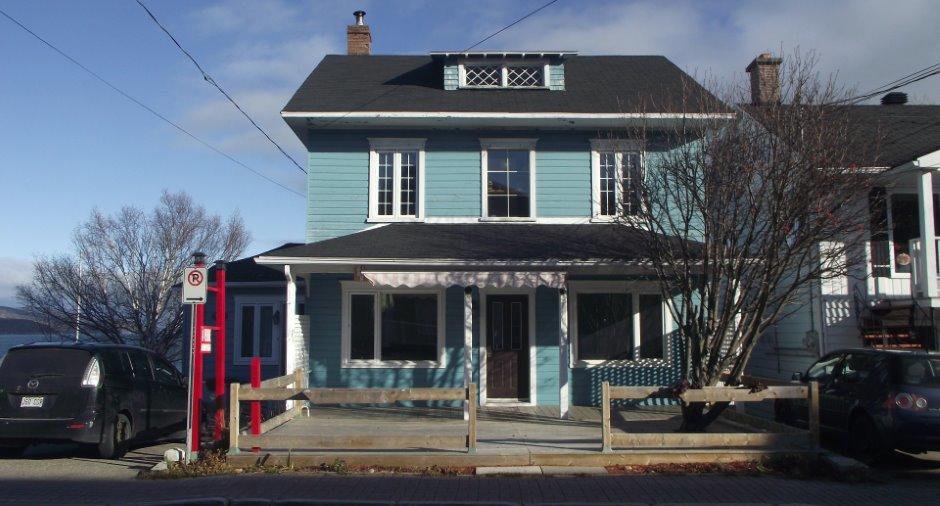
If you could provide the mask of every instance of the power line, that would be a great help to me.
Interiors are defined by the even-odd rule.
[[[931,77],[940,74],[940,62],[920,69],[872,90],[864,94],[849,98],[841,101],[843,103],[855,104],[869,99],[875,96],[886,93]]]
[[[512,27],[549,6],[557,2],[559,0],[552,0],[547,3],[523,16],[515,21],[495,32],[462,51],[463,52],[469,51]]]
[[[306,198],[304,195],[286,186],[254,169],[192,133],[131,95],[119,88],[103,77],[40,36],[4,11],[0,9],[1,14],[20,28],[63,57],[117,93],[199,143],[211,150],[260,177],[302,198]]]
[[[307,171],[276,142],[228,93],[218,84],[216,80],[209,75],[198,62],[179,42],[155,16],[151,10],[139,0],[136,1],[146,12],[150,18],[171,40],[178,48],[195,66],[201,74],[204,80],[216,88],[247,120],[271,143],[275,146],[277,150],[302,172],[306,175]]]

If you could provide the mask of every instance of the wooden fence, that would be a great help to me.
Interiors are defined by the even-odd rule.
[[[398,389],[358,388],[300,388],[302,384],[294,374],[264,381],[259,388],[253,388],[249,385],[232,384],[230,391],[230,452],[237,453],[240,447],[289,450],[358,449],[405,449],[416,448],[427,449],[464,448],[471,453],[476,451],[477,401],[477,388],[472,382],[468,388],[420,388]],[[243,434],[239,429],[239,403],[251,401],[308,401],[314,404],[386,404],[411,401],[462,401],[468,404],[467,434],[463,435],[397,435],[393,434],[373,435],[364,434],[337,436],[270,434],[270,430],[284,423],[297,414],[298,406],[261,424],[261,430],[259,435]]]
[[[709,387],[687,390],[676,396],[669,387],[656,386],[644,387],[612,386],[607,382],[602,383],[602,437],[603,451],[608,452],[615,448],[627,448],[631,449],[648,448],[759,447],[788,448],[800,447],[816,448],[819,444],[819,395],[818,382],[813,381],[806,385],[769,386],[759,389],[728,387]],[[684,402],[756,402],[774,399],[806,399],[809,410],[809,427],[807,431],[795,429],[789,432],[715,433],[611,433],[611,400],[641,400],[651,397],[677,397]]]

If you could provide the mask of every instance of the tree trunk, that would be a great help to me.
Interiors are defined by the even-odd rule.
[[[707,427],[728,407],[729,402],[722,402],[709,404],[701,402],[692,402],[694,403],[683,404],[681,409],[683,420],[677,432],[704,432]]]

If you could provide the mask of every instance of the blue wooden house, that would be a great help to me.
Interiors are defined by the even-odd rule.
[[[476,382],[481,403],[557,406],[562,417],[572,404],[598,404],[602,380],[625,385],[657,385],[674,383],[680,371],[681,346],[635,230],[629,226],[645,164],[675,142],[655,129],[667,130],[676,123],[723,113],[702,108],[707,92],[664,56],[581,56],[572,51],[435,52],[419,56],[372,55],[369,27],[358,23],[347,28],[349,55],[326,55],[288,102],[281,114],[308,150],[306,244],[281,248],[256,257],[256,262],[285,273],[287,322],[284,351],[285,372],[305,369],[312,387],[454,387]],[[629,128],[640,124],[653,131],[642,139],[629,137]],[[305,289],[298,292],[296,278],[304,280]]]

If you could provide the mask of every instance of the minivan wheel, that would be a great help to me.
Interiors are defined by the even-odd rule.
[[[857,416],[852,422],[850,429],[849,438],[850,447],[853,454],[862,461],[867,463],[871,463],[887,454],[887,450],[882,437],[871,420],[866,416]]]
[[[128,445],[131,435],[131,424],[129,419],[123,414],[119,414],[115,420],[106,426],[103,432],[102,439],[98,446],[98,454],[100,458],[113,460],[121,458],[128,451]]]

